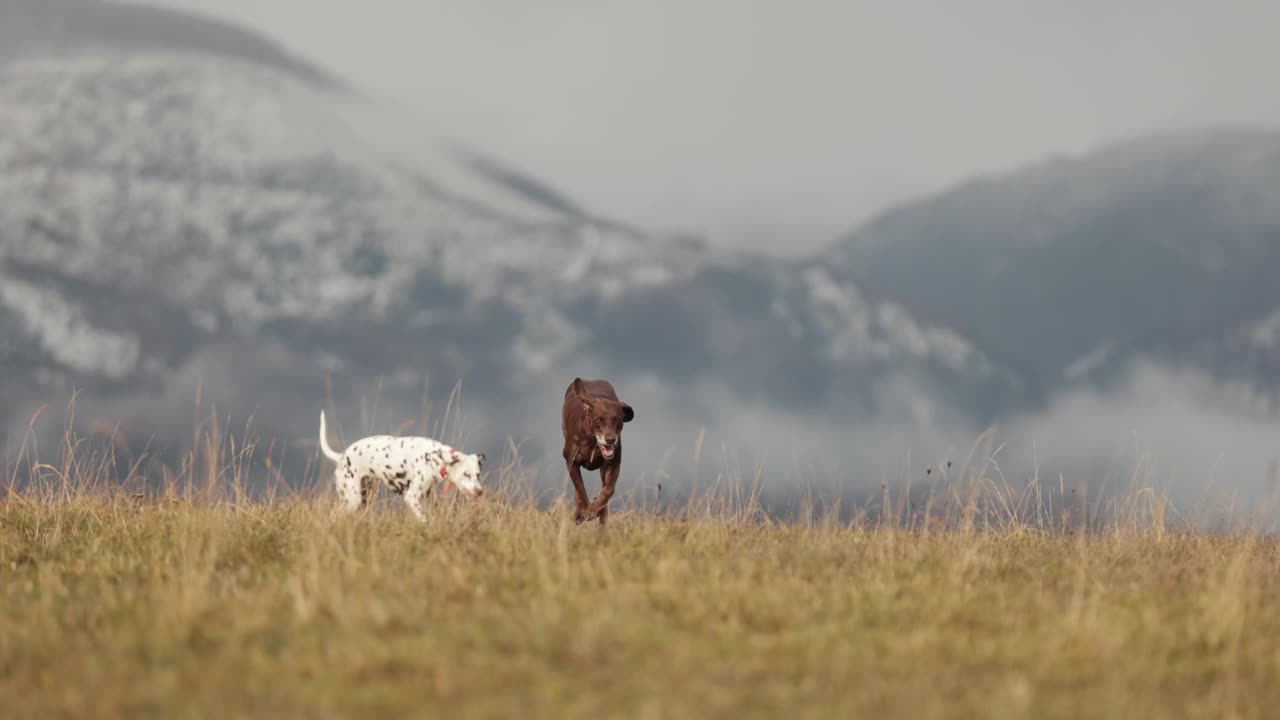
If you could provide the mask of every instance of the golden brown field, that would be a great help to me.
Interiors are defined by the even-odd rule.
[[[518,490],[521,470],[515,464],[495,475],[496,497],[466,504],[449,495],[429,508],[431,524],[419,526],[396,504],[348,518],[330,518],[331,490],[250,497],[240,492],[243,470],[233,452],[196,457],[163,488],[141,495],[102,481],[103,458],[69,445],[51,467],[23,458],[39,481],[0,497],[0,712],[5,717],[824,717],[1206,717],[1275,718],[1280,699],[1280,548],[1271,537],[1248,533],[1198,534],[1167,529],[1154,497],[1139,492],[1132,511],[1086,533],[979,513],[984,480],[940,505],[934,521],[777,523],[754,506],[749,492],[658,513],[636,506],[614,513],[608,527],[574,525],[564,504],[542,510]]]

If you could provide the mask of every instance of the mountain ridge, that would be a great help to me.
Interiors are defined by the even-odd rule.
[[[102,2],[98,0],[0,0],[0,54],[0,58],[51,55],[84,50],[165,51],[186,52],[236,58],[285,70],[317,86],[332,90],[350,90],[350,86],[327,70],[300,59],[266,36],[230,22],[191,12],[125,2]]]
[[[1280,233],[1280,131],[1255,127],[1164,132],[1107,144],[1093,150],[959,183],[947,190],[886,211],[835,243],[825,256],[850,270],[863,285],[892,296],[909,284],[912,310],[957,327],[987,350],[1029,367],[1033,376],[1050,391],[1062,387],[1068,370],[1106,348],[1107,361],[1096,366],[1111,372],[1140,358],[1176,364],[1202,352],[1192,351],[1215,335],[1235,333],[1280,307],[1280,294],[1271,293],[1265,276],[1280,264],[1276,248]],[[1253,379],[1273,385],[1278,378],[1269,373]],[[1225,357],[1208,363],[1225,369]]]
[[[540,417],[570,374],[606,373],[622,381],[665,388],[654,418],[712,412],[706,423],[732,418],[709,389],[784,412],[862,420],[888,409],[927,418],[956,407],[995,409],[1022,393],[1020,379],[945,326],[923,322],[818,262],[788,262],[718,250],[697,239],[656,234],[596,216],[543,182],[478,152],[425,136],[419,124],[355,93],[336,92],[274,65],[216,53],[81,48],[71,52],[23,56],[0,63],[0,102],[17,110],[0,116],[0,360],[13,369],[0,384],[11,442],[36,407],[72,387],[84,389],[80,410],[137,428],[180,428],[194,396],[258,421],[264,432],[309,438],[320,389],[331,386],[335,403],[354,404],[365,389],[379,388],[388,414],[416,416],[424,393],[467,381],[470,408],[505,421],[487,427],[489,444],[527,435],[551,445]],[[655,454],[680,431],[671,425],[651,438]]]

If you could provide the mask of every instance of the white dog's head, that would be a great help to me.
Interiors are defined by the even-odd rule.
[[[448,483],[457,488],[469,497],[474,499],[483,495],[483,488],[480,483],[480,472],[486,458],[483,453],[472,454],[453,451],[447,459],[444,476]]]

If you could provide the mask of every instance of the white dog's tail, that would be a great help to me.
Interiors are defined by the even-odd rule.
[[[335,463],[340,463],[342,455],[334,451],[328,443],[326,430],[325,417],[322,409],[320,416],[319,443],[320,448],[327,457]]]

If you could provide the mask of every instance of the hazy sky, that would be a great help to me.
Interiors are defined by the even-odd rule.
[[[765,249],[784,241],[811,248],[830,241],[883,207],[975,173],[1004,168],[1149,130],[1212,124],[1280,124],[1280,95],[1272,91],[1274,69],[1280,66],[1280,4],[1271,0],[1235,0],[1229,4],[1186,0],[855,2],[751,2],[747,0],[454,0],[152,0],[244,21],[366,89],[408,105],[448,131],[557,186],[594,211],[649,227],[698,232],[718,241]]]

